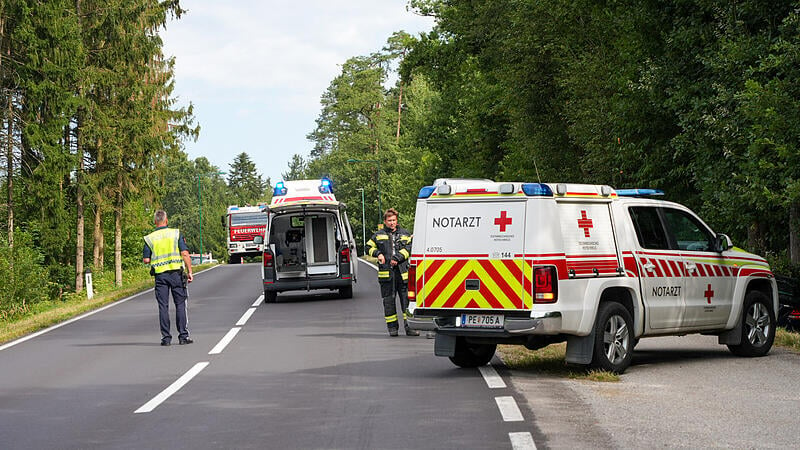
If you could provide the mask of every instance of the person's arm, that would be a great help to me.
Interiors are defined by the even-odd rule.
[[[385,263],[385,258],[378,248],[375,242],[377,233],[372,235],[372,237],[367,243],[367,253],[369,256],[376,257],[381,265]]]
[[[144,264],[149,264],[151,260],[152,252],[150,248],[147,244],[146,241],[143,248],[143,258],[142,260]]]
[[[189,250],[185,250],[181,252],[181,257],[183,257],[183,264],[185,264],[188,277],[186,279],[190,284],[194,280],[194,276],[192,274],[192,259],[189,255]]]

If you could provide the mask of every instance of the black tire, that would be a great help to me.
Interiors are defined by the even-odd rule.
[[[616,302],[605,302],[600,305],[595,323],[594,334],[594,346],[592,360],[590,364],[592,368],[609,371],[618,374],[623,373],[631,363],[634,345],[633,328],[633,322],[631,314],[624,306]]]
[[[339,296],[344,299],[349,299],[353,297],[353,289],[352,285],[347,287],[339,288]]]
[[[741,344],[737,345],[728,345],[729,350],[737,356],[750,357],[766,356],[773,344],[776,330],[776,320],[768,297],[760,291],[751,291],[746,295],[743,307]]]
[[[276,303],[277,299],[277,292],[275,291],[266,291],[265,289],[264,294],[264,299],[265,303]]]
[[[455,355],[449,358],[455,365],[464,368],[472,368],[485,365],[491,360],[495,353],[496,349],[496,344],[477,344],[468,342],[462,337],[458,337],[456,342]]]

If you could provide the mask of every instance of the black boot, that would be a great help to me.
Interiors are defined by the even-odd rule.
[[[405,334],[408,336],[419,336],[419,332],[411,329],[410,329],[407,324],[405,327]]]

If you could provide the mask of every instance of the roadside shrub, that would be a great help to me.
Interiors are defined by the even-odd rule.
[[[16,232],[15,237],[15,244],[13,248],[9,247],[7,241],[0,242],[0,311],[3,315],[24,313],[31,304],[47,300],[49,292],[48,277],[48,272],[43,266],[43,256],[33,247],[31,236],[23,232]]]

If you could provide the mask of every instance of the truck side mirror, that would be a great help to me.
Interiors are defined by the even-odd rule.
[[[263,244],[264,242],[264,240],[263,236],[259,235],[258,235],[253,238],[254,245],[255,244]]]
[[[714,246],[714,250],[719,253],[721,253],[733,247],[731,240],[726,234],[718,233],[715,238]]]

